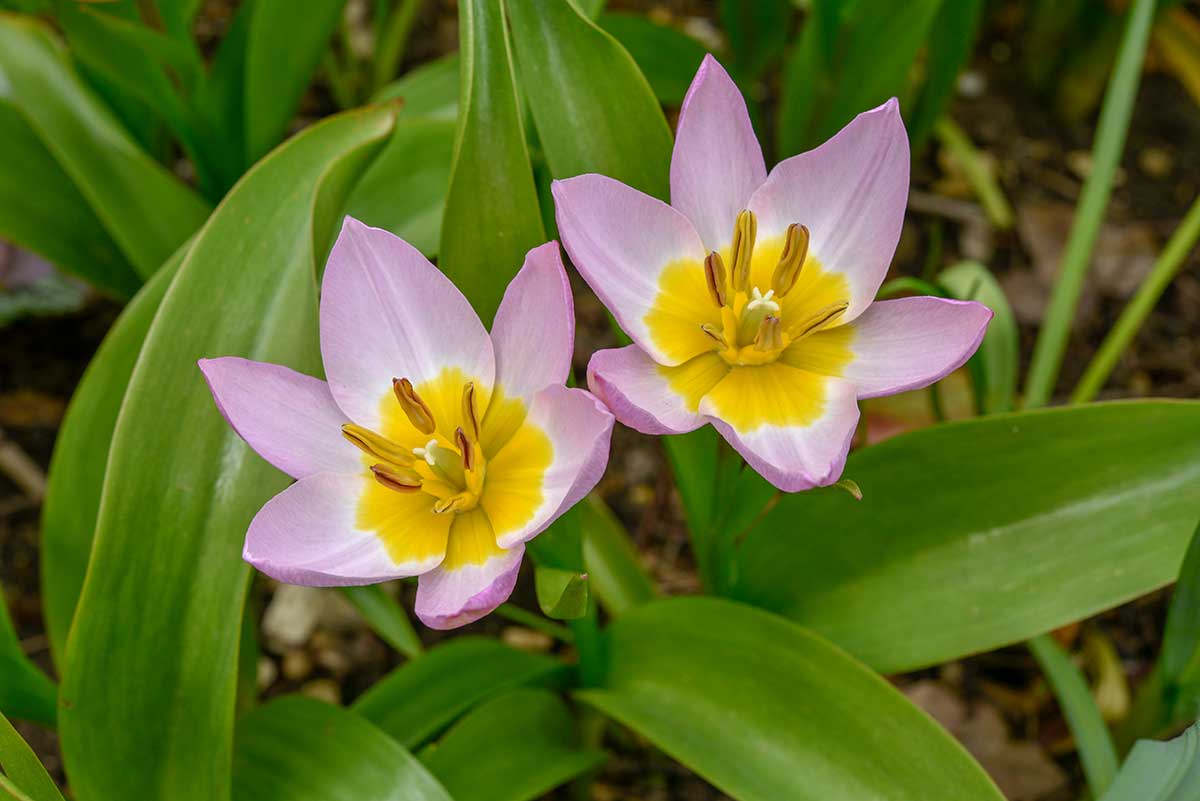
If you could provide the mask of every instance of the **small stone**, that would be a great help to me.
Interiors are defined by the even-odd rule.
[[[264,643],[269,650],[278,653],[305,643],[316,626],[321,604],[321,588],[281,584],[276,591],[263,616],[262,627]]]
[[[259,692],[264,691],[270,687],[278,678],[279,670],[274,660],[267,656],[263,655],[258,658],[257,667],[256,685]]]
[[[982,73],[973,70],[969,70],[962,73],[959,77],[957,83],[957,91],[960,96],[967,99],[976,99],[982,96],[986,92],[987,86],[987,82],[986,78]]]
[[[547,634],[523,627],[510,626],[503,629],[501,639],[505,644],[518,650],[535,653],[546,653],[553,647],[553,639]]]
[[[330,679],[316,679],[303,685],[299,691],[302,695],[335,705],[341,705],[341,691],[338,683]]]
[[[1138,166],[1146,174],[1154,178],[1165,178],[1174,170],[1174,159],[1170,152],[1165,149],[1157,147],[1148,147],[1141,150],[1138,154]]]
[[[317,665],[335,676],[339,677],[343,676],[349,672],[352,666],[351,662],[348,656],[339,650],[335,649],[321,649],[316,656],[316,661]]]
[[[1071,172],[1077,177],[1081,179],[1085,179],[1090,175],[1092,168],[1092,160],[1090,152],[1083,150],[1072,150],[1066,153],[1065,159],[1066,165]]]
[[[312,660],[304,649],[297,648],[287,651],[284,655],[282,661],[282,673],[285,679],[292,681],[300,681],[308,677],[313,669]]]

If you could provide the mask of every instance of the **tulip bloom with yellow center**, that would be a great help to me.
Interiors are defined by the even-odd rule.
[[[992,313],[981,304],[923,297],[873,302],[899,240],[908,190],[910,153],[896,100],[862,114],[822,146],[781,162],[768,174],[741,94],[720,65],[709,55],[695,77],[681,111],[670,173],[670,206],[602,175],[584,175],[553,183],[557,220],[565,247],[579,271],[636,344],[595,353],[589,365],[589,386],[624,424],[648,434],[684,433],[710,422],[755,469],[783,491],[795,491],[833,483],[840,477],[858,419],[858,400],[927,386],[962,365],[980,344]]]
[[[203,360],[199,363],[221,412],[241,437],[265,459],[298,481],[265,505],[249,526],[243,557],[263,572],[283,582],[312,585],[359,585],[419,575],[416,613],[433,628],[452,628],[480,618],[505,600],[514,587],[525,544],[592,489],[605,469],[613,417],[588,391],[565,388],[573,349],[574,319],[570,289],[555,242],[534,249],[507,290],[490,336],[462,294],[416,250],[395,236],[347,218],[324,274],[320,311],[321,349],[328,383],[279,366],[230,357]]]

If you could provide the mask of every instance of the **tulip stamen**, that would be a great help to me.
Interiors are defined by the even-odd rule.
[[[796,284],[806,261],[810,242],[810,232],[806,226],[794,223],[789,225],[785,235],[784,247],[772,278],[772,290],[780,297],[785,296]]]
[[[401,407],[411,424],[420,432],[427,435],[432,434],[436,429],[436,422],[432,411],[417,393],[411,382],[408,378],[393,378],[393,391]]]
[[[781,329],[780,318],[776,316],[766,316],[762,321],[756,334],[753,344],[756,350],[763,352],[773,352],[781,350],[783,346],[783,335]]]
[[[384,437],[364,427],[351,423],[342,425],[342,433],[346,439],[368,455],[380,461],[405,467],[411,466],[414,460],[412,454]]]
[[[706,283],[711,298],[718,308],[725,307],[727,300],[727,278],[723,259],[717,251],[712,251],[705,259],[704,264]]]
[[[369,467],[376,481],[383,486],[398,492],[407,493],[421,491],[423,483],[421,477],[413,471],[402,468],[398,469],[384,464],[376,464]]]
[[[755,214],[748,209],[740,212],[736,220],[731,247],[731,265],[733,288],[735,292],[746,292],[750,285],[752,258],[755,245],[757,230],[757,222]]]
[[[793,341],[806,336],[818,330],[839,317],[848,309],[849,304],[846,300],[836,303],[830,304],[815,311],[788,332]]]

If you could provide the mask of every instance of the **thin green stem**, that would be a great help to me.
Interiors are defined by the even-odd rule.
[[[574,643],[575,637],[571,630],[544,617],[509,603],[505,603],[496,609],[496,614],[510,621],[545,634],[566,643]]]
[[[935,123],[934,132],[936,138],[953,156],[961,168],[966,179],[979,200],[990,222],[998,229],[1007,230],[1012,227],[1014,220],[1013,210],[1002,190],[966,133],[949,116],[943,116]]]
[[[1104,385],[1121,356],[1131,345],[1145,320],[1175,277],[1200,238],[1200,196],[1198,196],[1180,225],[1173,234],[1148,275],[1127,305],[1090,362],[1071,397],[1072,403],[1083,403],[1092,400]]]
[[[333,50],[327,50],[322,59],[322,68],[333,99],[340,109],[353,108],[356,104],[355,97],[351,79],[339,61]]]
[[[400,653],[411,659],[415,659],[423,653],[424,648],[419,636],[412,624],[407,612],[397,600],[386,593],[380,584],[339,588],[343,594],[383,640]]]
[[[1035,347],[1025,389],[1025,404],[1029,409],[1043,406],[1050,400],[1056,385],[1072,322],[1112,188],[1115,175],[1126,139],[1155,8],[1155,0],[1135,0],[1129,14],[1112,77],[1107,88],[1092,154],[1092,169],[1085,181],[1060,268],[1060,272]]]
[[[1119,762],[1116,750],[1110,733],[1083,674],[1070,657],[1049,635],[1041,635],[1028,641],[1029,647],[1051,686],[1073,735],[1090,791],[1095,798],[1101,797],[1112,781],[1118,769]]]
[[[602,684],[607,668],[607,658],[603,639],[600,632],[597,606],[595,596],[589,596],[587,612],[584,617],[570,621],[570,627],[579,658],[579,676],[581,688],[586,689],[597,687]]]
[[[377,33],[375,56],[373,63],[371,85],[369,95],[372,96],[395,77],[403,60],[407,43],[422,6],[424,0],[401,0],[400,4],[387,18],[386,22]]]

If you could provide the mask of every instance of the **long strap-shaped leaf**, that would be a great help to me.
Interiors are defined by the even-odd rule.
[[[31,662],[24,653],[2,595],[0,595],[0,712],[13,717],[32,720],[51,726],[55,723],[57,694],[55,684]]]
[[[63,801],[62,795],[32,750],[6,718],[0,715],[0,773],[4,773],[19,790],[32,801]]]
[[[219,801],[228,798],[239,622],[249,571],[240,558],[240,543],[253,513],[287,479],[249,451],[222,420],[195,365],[198,358],[231,354],[282,363],[312,372],[318,367],[315,270],[326,249],[345,191],[393,127],[394,109],[376,107],[330,118],[289,142],[246,174],[200,232],[159,308],[134,371],[114,434],[92,557],[67,649],[60,720],[63,751],[72,785],[80,798]]]

